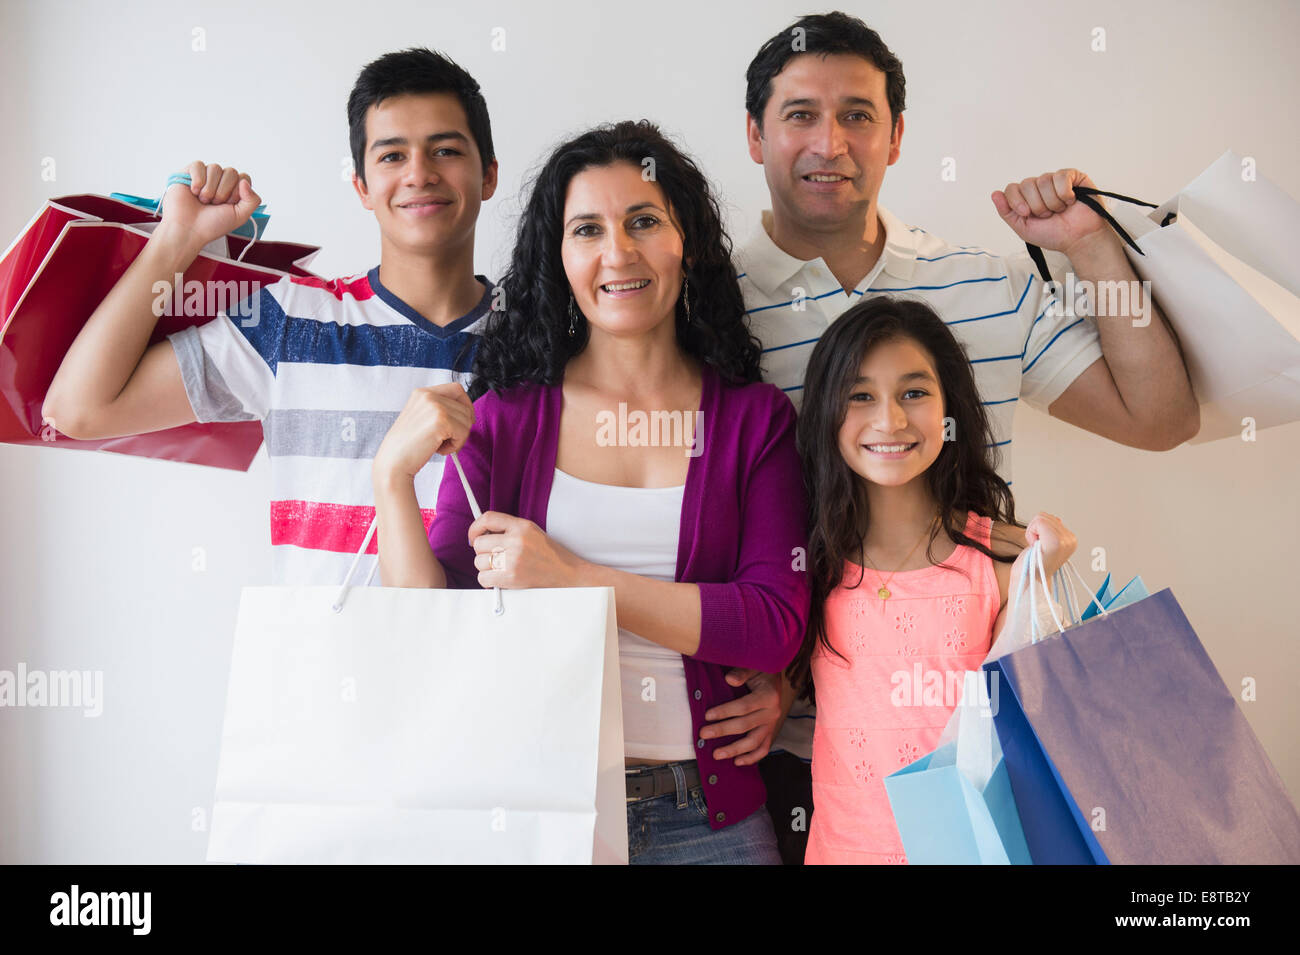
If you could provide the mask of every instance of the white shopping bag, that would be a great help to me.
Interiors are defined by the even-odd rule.
[[[1152,295],[1179,335],[1194,391],[1201,404],[1201,427],[1192,444],[1241,435],[1250,418],[1256,430],[1300,419],[1300,233],[1300,203],[1262,176],[1242,178],[1254,172],[1235,153],[1227,152],[1184,190],[1149,215],[1127,202],[1111,202],[1109,211],[1145,254],[1126,250],[1137,274],[1151,283]],[[1176,218],[1161,226],[1171,212]]]
[[[207,860],[255,863],[626,863],[628,858],[621,697],[614,592],[610,587],[501,591],[358,587],[329,587],[250,587],[243,590],[237,623]]]

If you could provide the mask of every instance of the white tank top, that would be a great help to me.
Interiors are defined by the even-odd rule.
[[[547,534],[577,555],[596,564],[658,580],[675,581],[680,520],[685,485],[665,488],[631,488],[587,482],[556,469],[547,511]],[[619,627],[619,645],[625,750],[626,757],[661,760],[687,760],[695,758],[692,727],[682,655]]]

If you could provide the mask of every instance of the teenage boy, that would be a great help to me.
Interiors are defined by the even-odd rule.
[[[764,169],[772,206],[738,256],[747,311],[763,346],[765,376],[798,402],[811,349],[830,323],[864,295],[887,292],[921,296],[951,327],[971,358],[1000,456],[1002,476],[1010,482],[1012,419],[1019,399],[1079,427],[1127,445],[1152,450],[1168,450],[1196,435],[1200,417],[1176,338],[1153,302],[1146,300],[1118,239],[1106,223],[1074,196],[1073,187],[1093,185],[1084,174],[1071,168],[1014,183],[991,195],[996,211],[1023,241],[1065,254],[1078,280],[1125,283],[1130,303],[1124,315],[1093,322],[1060,308],[1025,256],[1005,259],[971,247],[958,247],[900,221],[877,203],[885,171],[900,158],[905,86],[901,63],[876,33],[854,17],[839,12],[802,18],[766,42],[748,67],[746,100],[748,152]],[[813,708],[796,702],[761,765],[769,793],[769,807],[787,863],[801,863],[813,806],[810,773]],[[787,685],[781,702],[793,702]]]
[[[247,174],[215,165],[190,164],[191,186],[171,185],[165,196],[163,218],[141,253],[89,320],[67,353],[46,397],[42,413],[62,434],[82,439],[157,431],[191,422],[262,420],[271,466],[270,524],[275,584],[339,584],[375,515],[370,459],[401,409],[434,386],[468,382],[478,334],[492,306],[493,284],[473,270],[475,227],[481,204],[494,194],[498,172],[486,102],[475,79],[443,55],[420,48],[387,54],[362,68],[347,105],[355,190],[363,206],[374,213],[381,235],[381,263],[367,273],[329,281],[285,277],[199,328],[190,327],[146,349],[156,318],[150,306],[159,296],[155,286],[186,270],[204,246],[244,223],[260,203]],[[414,488],[427,530],[444,463],[437,455],[416,477]]]

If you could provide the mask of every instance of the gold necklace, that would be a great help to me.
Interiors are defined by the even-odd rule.
[[[877,592],[877,596],[885,602],[891,595],[886,585],[904,564],[905,565],[922,541],[926,539],[938,519],[937,515],[929,524],[922,536],[908,553],[895,571],[891,572],[888,579],[881,578],[880,571],[870,564],[865,548],[865,541],[862,545],[862,556],[868,567],[874,571],[881,580],[881,585]]]

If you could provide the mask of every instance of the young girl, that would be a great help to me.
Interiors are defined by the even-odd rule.
[[[1039,539],[1049,576],[1074,552],[1075,539],[1056,516],[1040,513],[1025,527],[1015,522],[1012,494],[994,469],[992,440],[968,358],[946,325],[928,306],[917,302],[876,296],[850,309],[822,336],[810,360],[797,436],[810,502],[809,572],[813,603],[804,644],[788,672],[796,690],[815,688],[817,711],[812,761],[813,812],[806,863],[905,863],[905,855],[882,780],[932,750],[957,703],[962,672],[978,668],[1005,623],[1008,589],[1027,545]],[[943,704],[920,690],[935,683],[933,672],[942,676]]]

